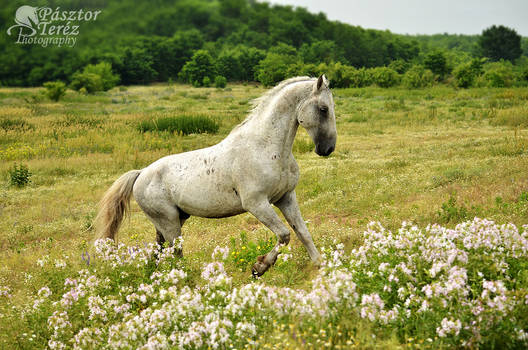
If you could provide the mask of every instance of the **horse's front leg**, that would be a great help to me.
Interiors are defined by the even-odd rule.
[[[313,242],[311,235],[307,228],[306,224],[302,217],[297,201],[295,190],[287,193],[277,202],[275,204],[281,211],[286,219],[297,235],[300,240],[306,248],[311,259],[315,264],[319,265],[321,257]]]
[[[243,200],[243,207],[276,234],[278,242],[272,250],[265,255],[258,257],[257,261],[252,268],[252,273],[255,277],[263,275],[275,262],[280,252],[279,251],[280,247],[289,243],[290,237],[290,231],[283,223],[265,196],[257,196],[253,198],[247,198]]]

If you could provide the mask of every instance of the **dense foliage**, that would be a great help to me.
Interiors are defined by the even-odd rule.
[[[374,84],[385,88],[404,82],[406,86],[417,87],[430,85],[428,72],[426,83],[416,81],[416,71],[406,78],[402,75],[413,66],[419,65],[432,72],[435,81],[448,81],[452,71],[459,72],[468,61],[475,57],[489,57],[493,62],[503,59],[512,61],[528,50],[528,45],[514,30],[501,26],[493,26],[483,31],[481,36],[454,35],[408,36],[394,34],[387,31],[372,30],[328,20],[323,13],[313,14],[304,9],[247,0],[185,0],[176,2],[161,0],[154,5],[146,1],[133,2],[122,0],[109,2],[102,0],[91,1],[69,0],[47,5],[54,10],[101,10],[98,19],[90,22],[75,22],[80,25],[74,48],[66,46],[16,44],[16,35],[6,36],[7,29],[13,25],[16,9],[25,4],[22,0],[9,3],[0,10],[0,30],[3,34],[0,38],[0,85],[15,86],[38,86],[48,81],[62,81],[74,89],[90,93],[107,90],[119,82],[124,85],[180,80],[198,86],[214,86],[218,75],[229,81],[258,81],[268,86],[295,74],[312,75],[326,73],[333,76],[335,87],[365,86]],[[511,84],[523,85],[526,79],[519,78],[526,70],[526,65],[513,69]],[[472,86],[465,83],[455,82],[459,86]],[[389,67],[377,70],[367,70],[375,67]]]
[[[512,61],[520,56],[522,52],[521,47],[521,36],[516,33],[516,31],[501,25],[502,26],[496,26],[494,25],[483,31],[482,35],[479,40],[479,42],[483,55],[490,58],[491,60],[496,61],[503,59]]]

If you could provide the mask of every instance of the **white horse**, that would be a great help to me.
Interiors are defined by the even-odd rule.
[[[295,191],[299,176],[299,169],[292,153],[292,147],[299,124],[304,127],[315,144],[315,152],[321,156],[327,156],[334,151],[337,137],[333,98],[326,77],[317,78],[297,77],[283,81],[256,101],[250,115],[221,142],[211,147],[164,157],[141,170],[129,171],[116,180],[101,200],[100,210],[96,219],[101,236],[113,239],[128,208],[131,194],[156,228],[157,241],[161,244],[167,241],[171,244],[181,235],[181,227],[191,215],[209,218],[222,218],[249,212],[276,234],[278,243],[268,254],[259,257],[252,269],[253,276],[261,276],[275,263],[280,247],[289,243],[291,233],[271,206],[278,207],[305,247],[312,261],[319,263],[320,257],[298,207]]]

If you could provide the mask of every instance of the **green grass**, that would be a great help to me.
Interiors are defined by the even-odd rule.
[[[336,151],[328,158],[318,157],[306,132],[301,128],[293,149],[301,171],[297,194],[300,207],[318,248],[342,241],[347,252],[363,243],[360,235],[369,221],[379,221],[388,229],[398,229],[404,220],[422,226],[437,222],[451,227],[476,214],[502,223],[528,224],[528,179],[528,132],[526,123],[528,88],[454,90],[443,85],[421,90],[367,88],[335,90],[338,137]],[[35,262],[43,256],[65,259],[73,275],[83,266],[82,254],[95,239],[90,223],[96,212],[96,205],[107,188],[125,171],[144,167],[163,156],[209,146],[221,141],[247,114],[250,108],[248,101],[266,91],[263,87],[234,85],[224,90],[192,88],[182,85],[160,86],[118,88],[96,95],[80,95],[70,91],[58,103],[30,100],[40,89],[0,89],[0,120],[15,120],[0,129],[0,272],[0,282],[13,290],[12,303],[23,306],[50,276],[42,274]],[[190,283],[199,283],[199,271],[217,245],[242,248],[241,232],[245,232],[247,241],[257,244],[270,238],[270,232],[248,213],[231,218],[212,220],[191,217],[184,227],[184,250]],[[271,269],[261,280],[276,287],[308,288],[318,271],[310,264],[304,247],[292,235],[290,260]],[[219,125],[216,134],[155,132],[138,132],[138,125],[144,121],[182,116],[205,116]],[[132,200],[132,216],[121,225],[120,241],[132,245],[154,241],[154,228]],[[371,346],[392,346],[405,343],[387,334],[372,341],[376,328],[358,321],[355,336]],[[20,325],[0,320],[0,347],[15,347]],[[23,188],[11,187],[9,171],[16,164],[26,164],[31,174],[31,182]],[[236,287],[250,282],[248,268],[231,259],[226,265]],[[264,335],[275,340],[289,331],[279,327]]]
[[[34,129],[34,126],[24,120],[19,118],[15,119],[10,118],[0,119],[0,127],[4,132],[15,131],[21,132],[30,130]]]
[[[148,120],[140,122],[138,126],[138,130],[143,133],[152,131],[161,132],[165,131],[171,133],[175,133],[183,135],[202,133],[209,133],[213,134],[218,132],[219,126],[214,120],[206,116],[196,116],[182,115],[184,116],[158,118],[154,120]]]

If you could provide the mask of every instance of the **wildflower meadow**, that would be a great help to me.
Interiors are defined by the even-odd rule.
[[[449,229],[436,224],[422,228],[406,223],[393,232],[372,221],[363,233],[364,244],[347,252],[341,242],[324,247],[324,264],[306,289],[273,286],[258,280],[235,285],[230,275],[229,248],[217,246],[199,271],[189,271],[187,261],[174,258],[174,247],[159,248],[155,243],[134,247],[105,240],[96,241],[93,256],[86,253],[82,258],[85,267],[77,271],[71,270],[61,259],[52,261],[45,257],[37,262],[44,272],[56,277],[35,292],[30,303],[12,308],[8,317],[16,317],[24,332],[19,334],[17,341],[21,348],[80,349],[173,349],[360,348],[371,346],[373,339],[361,339],[360,327],[370,327],[372,337],[388,341],[396,339],[404,344],[430,348],[520,348],[528,346],[528,226],[498,225],[491,221],[476,218]],[[3,309],[9,309],[10,289],[2,289]]]

